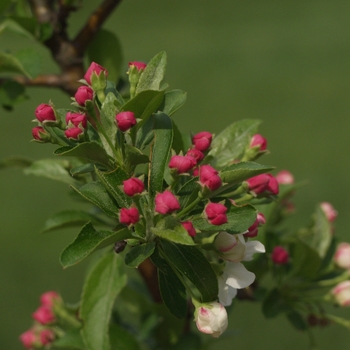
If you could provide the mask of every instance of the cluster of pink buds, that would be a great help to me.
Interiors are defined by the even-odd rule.
[[[65,131],[65,136],[70,139],[74,139],[78,140],[80,135],[83,135],[84,131],[87,126],[87,118],[85,114],[83,113],[68,112],[66,115],[66,120],[67,128]]]
[[[249,191],[256,196],[261,195],[277,195],[279,192],[279,188],[278,183],[276,179],[273,175],[269,174],[260,174],[262,175],[258,175],[251,178],[246,181],[246,185]]]
[[[34,321],[37,321],[32,328],[20,335],[20,339],[24,347],[28,349],[37,348],[41,348],[46,345],[50,344],[55,338],[55,332],[49,327],[56,322],[56,318],[54,309],[55,305],[62,304],[62,299],[57,293],[53,291],[49,291],[41,295],[40,300],[41,304],[37,309],[32,315]]]

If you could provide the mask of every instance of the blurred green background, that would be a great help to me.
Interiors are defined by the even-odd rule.
[[[241,1],[198,1],[124,0],[104,26],[118,34],[124,49],[125,72],[129,60],[147,61],[162,49],[168,52],[168,67],[166,79],[171,88],[179,88],[188,92],[187,104],[173,116],[181,130],[197,132],[204,130],[218,133],[230,123],[243,118],[254,118],[264,120],[260,131],[268,140],[269,154],[259,162],[276,166],[277,170],[288,169],[293,173],[297,181],[308,180],[309,184],[296,194],[297,214],[290,222],[291,227],[295,228],[307,222],[317,202],[326,200],[332,202],[339,214],[336,224],[336,232],[342,240],[350,241],[348,216],[350,212],[349,181],[350,166],[346,149],[350,130],[349,106],[350,74],[350,2],[345,0]],[[40,235],[45,218],[59,210],[75,207],[68,197],[69,190],[66,185],[39,178],[23,175],[19,170],[11,169],[0,172],[1,252],[0,287],[1,313],[0,342],[2,350],[22,349],[17,337],[31,325],[31,314],[38,305],[39,294],[47,290],[57,289],[67,301],[78,301],[84,276],[85,264],[63,271],[58,261],[61,250],[72,241],[76,232],[72,230]],[[265,320],[261,314],[259,304],[237,303],[230,314],[230,328],[234,337],[215,340],[209,349],[307,349],[308,342],[307,335],[291,328],[282,316],[272,320]],[[1,136],[0,159],[12,155],[22,155],[37,159],[51,156],[54,147],[29,142],[35,107],[52,99],[58,108],[67,108],[71,100],[59,91],[40,88],[32,88],[27,90],[30,98],[10,112],[1,110]],[[337,325],[314,331],[320,349],[348,349],[350,332]],[[34,45],[28,40],[7,32],[0,36],[0,49],[14,52]],[[73,35],[97,2],[85,0],[81,2],[84,10],[70,17]],[[43,57],[43,72],[58,72],[57,66],[50,62],[48,51],[37,45],[38,54]],[[346,310],[342,313],[350,319],[350,311]]]

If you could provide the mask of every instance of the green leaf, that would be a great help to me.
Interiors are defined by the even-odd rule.
[[[170,116],[175,113],[178,109],[182,107],[182,105],[186,102],[187,94],[186,92],[179,90],[173,90],[165,93],[164,97],[164,101],[161,108],[159,109],[169,116]]]
[[[2,52],[0,52],[0,73],[12,73],[25,75],[26,77],[31,78],[30,74],[26,71],[21,62],[14,56],[10,54]]]
[[[187,205],[193,201],[198,197],[198,193],[201,187],[199,183],[197,182],[199,181],[198,177],[193,177],[183,185],[179,190],[177,194],[179,197],[180,204],[182,208],[186,207]]]
[[[155,249],[155,242],[150,242],[148,243],[142,244],[131,248],[131,250],[126,254],[125,259],[125,263],[130,267],[136,268],[139,265],[146,259],[150,256],[151,256]]]
[[[3,106],[3,107],[8,109],[12,109],[12,106],[21,102],[27,99],[28,97],[25,93],[25,87],[19,83],[16,82],[11,80],[8,80],[3,82],[0,86],[0,102]]]
[[[214,138],[211,145],[211,149],[208,155],[211,163],[216,169],[220,169],[235,162],[237,160],[241,159],[244,154],[245,150],[248,146],[251,138],[256,132],[261,121],[245,119],[232,124],[226,128],[218,135]]]
[[[154,199],[157,192],[162,192],[163,188],[163,179],[165,168],[167,167],[171,149],[173,135],[172,124],[171,120],[166,114],[160,113],[155,114],[154,135],[154,142],[151,149],[151,162],[149,168],[149,174],[148,178],[149,182],[148,186],[149,192],[149,204],[153,207],[154,203]]]
[[[149,157],[141,152],[139,149],[128,144],[125,144],[125,154],[129,164],[133,166],[140,164],[150,163],[149,162]]]
[[[130,198],[119,188],[123,183],[123,181],[129,178],[128,174],[121,168],[118,168],[111,172],[103,172],[96,169],[96,173],[102,183],[105,187],[108,192],[117,202],[120,207],[129,207],[131,202]]]
[[[20,35],[24,36],[32,40],[36,39],[35,38],[35,33],[37,29],[38,24],[37,20],[33,17],[33,18],[17,16],[10,16],[7,18],[1,23],[0,28],[0,35],[6,30],[8,30]]]
[[[95,62],[106,68],[108,71],[108,79],[114,82],[118,81],[121,74],[121,68],[123,61],[122,47],[118,38],[113,32],[104,29],[100,29],[94,36],[87,49],[88,56],[90,62]]]
[[[102,210],[108,215],[115,218],[118,218],[118,208],[101,182],[91,182],[84,185],[78,189],[73,186],[71,187],[83,197],[95,205]]]
[[[9,168],[26,168],[30,166],[33,162],[33,161],[28,158],[19,156],[15,156],[6,158],[0,160],[0,169]]]
[[[267,295],[263,301],[262,308],[263,313],[266,318],[271,318],[276,316],[280,313],[288,311],[292,311],[291,307],[287,302],[285,299],[281,294],[278,289],[272,289]]]
[[[174,134],[173,139],[172,148],[178,155],[181,151],[185,153],[185,148],[182,135],[180,131],[174,121],[172,119],[173,131]]]
[[[33,175],[45,177],[50,179],[60,181],[68,184],[72,184],[76,183],[75,179],[71,176],[68,169],[70,168],[70,162],[66,160],[60,159],[42,159],[33,162],[30,166],[24,169],[24,173],[28,175]]]
[[[98,218],[94,215],[80,210],[64,210],[53,215],[46,220],[44,228],[43,227],[42,232],[47,232],[59,229],[76,226],[84,224],[88,222],[92,222],[94,224],[100,224],[104,222]]]
[[[148,90],[160,90],[160,85],[164,77],[166,66],[167,60],[167,56],[165,52],[160,52],[150,60],[141,76],[136,89],[136,95],[143,91]]]
[[[6,9],[12,1],[13,0],[2,0],[0,4],[0,14],[2,14]]]
[[[239,206],[241,207],[232,206],[227,213],[228,222],[224,224],[219,226],[215,225],[211,225],[206,219],[200,218],[193,219],[192,222],[195,227],[196,228],[202,231],[215,232],[222,231],[226,231],[233,234],[241,233],[245,231],[253,224],[256,219],[257,213],[256,209],[250,205]]]
[[[141,350],[141,348],[139,344],[135,338],[135,335],[131,334],[128,330],[122,327],[118,324],[113,323],[112,325],[111,323],[109,330],[111,346],[111,349],[126,350]]]
[[[136,135],[135,145],[138,149],[142,150],[152,142],[154,137],[153,129],[154,125],[154,117],[150,116],[146,122],[140,127]]]
[[[84,325],[81,333],[86,346],[86,350],[111,350],[108,332],[111,314],[114,302],[117,296],[126,285],[127,279],[123,266],[123,261],[119,255],[109,251],[96,264],[90,272],[86,280],[83,290],[81,303],[80,316],[84,322]]]
[[[274,169],[274,167],[263,165],[257,163],[251,162],[242,162],[233,164],[223,169],[220,173],[221,178],[223,183],[227,183],[231,185],[237,184],[254,176],[265,173]]]
[[[60,262],[64,268],[77,264],[83,260],[91,254],[98,249],[102,248],[115,242],[127,239],[132,237],[131,232],[127,228],[114,232],[113,232],[103,230],[97,231],[89,221],[82,229],[74,241],[69,245],[65,248],[60,257]]]
[[[160,257],[158,251],[155,251],[151,258],[152,262],[157,266],[158,272],[159,286],[163,302],[174,316],[178,318],[185,318],[187,311],[187,306],[186,289],[176,274],[170,266],[165,260]]]
[[[33,78],[34,78],[40,74],[41,72],[42,67],[42,63],[41,56],[38,56],[38,54],[37,50],[29,48],[25,49],[23,49],[16,53],[15,56],[19,61],[22,65],[27,73]]]
[[[80,334],[80,330],[72,330],[74,331],[69,331],[64,333],[64,335],[53,342],[52,345],[55,348],[74,350],[85,350],[85,347],[82,339]]]
[[[210,264],[201,251],[197,247],[177,244],[162,240],[161,244],[164,254],[163,258],[166,257],[167,262],[169,262],[182,274],[188,278],[197,289],[201,295],[201,302],[209,302],[217,299],[218,291],[218,282],[217,277]]]
[[[59,148],[54,151],[54,154],[61,156],[76,157],[80,157],[88,160],[88,161],[107,166],[109,169],[110,165],[110,161],[109,157],[106,152],[102,146],[95,142],[85,142],[81,143],[74,147],[66,146]]]
[[[287,313],[287,318],[294,327],[298,330],[302,331],[307,330],[308,327],[304,319],[300,313],[295,311],[292,311]]]
[[[156,227],[151,228],[152,233],[157,236],[172,242],[187,245],[194,245],[193,239],[189,235],[186,229],[182,225],[180,221],[176,218],[171,216],[166,216],[157,223]]]

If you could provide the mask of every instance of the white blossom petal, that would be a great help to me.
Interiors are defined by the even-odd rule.
[[[245,288],[252,284],[254,282],[255,278],[255,274],[247,270],[243,264],[241,263],[234,263],[228,262],[226,265],[225,270],[224,268],[223,278],[226,279],[226,284],[234,288],[240,289]]]
[[[218,295],[219,301],[222,305],[226,306],[230,306],[232,302],[232,300],[236,295],[238,290],[226,284],[226,281],[221,275],[218,280],[219,291]]]
[[[244,261],[251,261],[253,258],[253,254],[256,253],[265,253],[265,248],[263,244],[259,241],[255,240],[256,241],[248,241],[245,243],[246,247],[245,254],[243,260]]]

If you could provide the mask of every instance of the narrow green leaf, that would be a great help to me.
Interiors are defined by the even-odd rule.
[[[72,330],[74,331],[69,331],[64,333],[64,335],[53,342],[52,345],[55,348],[65,349],[72,350],[85,350],[85,346],[82,339],[80,334],[80,330]]]
[[[169,158],[170,154],[173,135],[172,124],[171,120],[166,114],[160,113],[155,114],[154,135],[154,142],[151,149],[151,162],[149,168],[149,177],[148,175],[149,185],[148,184],[149,193],[150,205],[153,206],[154,198],[157,192],[162,192],[163,186],[163,178],[165,169],[168,165]]]
[[[81,225],[90,222],[93,224],[100,224],[104,222],[98,218],[94,215],[80,210],[66,210],[57,213],[53,215],[46,220],[44,228],[43,227],[42,232],[47,232],[59,229]]]
[[[171,243],[164,240],[160,243],[168,262],[169,260],[175,268],[182,274],[188,278],[198,290],[201,295],[202,302],[209,302],[217,299],[218,291],[218,282],[217,277],[210,264],[201,251],[196,246],[189,246]]]
[[[186,151],[183,140],[182,134],[178,128],[175,122],[172,120],[174,136],[173,139],[172,148],[178,155],[181,151],[185,153]]]
[[[146,122],[141,126],[137,132],[136,137],[135,145],[138,149],[142,150],[152,142],[154,137],[153,129],[154,125],[154,117],[150,116]]]
[[[167,56],[165,52],[160,52],[150,60],[141,76],[137,86],[136,95],[143,91],[148,90],[159,90],[162,81],[164,77],[166,66],[167,60]]]
[[[24,173],[28,175],[33,175],[45,177],[54,180],[63,182],[69,184],[73,184],[77,181],[69,174],[70,162],[62,159],[42,159],[33,162],[30,166],[24,169]]]
[[[103,165],[110,167],[110,161],[109,157],[106,152],[102,146],[95,142],[84,142],[74,147],[66,146],[59,148],[54,151],[54,154],[61,156],[76,157],[80,157],[88,160],[88,161]]]
[[[186,92],[179,90],[173,90],[165,93],[164,97],[164,101],[161,108],[159,109],[161,110],[166,114],[170,116],[175,113],[178,109],[182,107],[182,105],[186,102],[187,94]]]
[[[302,331],[307,330],[308,327],[305,321],[305,320],[299,312],[295,311],[292,311],[287,313],[287,318],[290,322],[297,330]]]
[[[144,164],[149,163],[149,157],[141,152],[138,148],[132,146],[127,144],[125,144],[125,154],[129,164],[134,166],[140,164]]]
[[[249,144],[251,138],[257,131],[260,121],[245,119],[240,121],[239,121],[232,124],[226,128],[214,138],[211,146],[211,150],[208,155],[212,165],[217,169],[220,169],[235,162],[237,160],[241,159],[244,154],[246,148]]]
[[[86,280],[83,290],[81,302],[80,316],[84,322],[84,325],[81,333],[86,346],[86,350],[111,350],[111,347],[108,333],[111,314],[114,302],[117,296],[125,286],[127,281],[127,277],[123,268],[123,261],[120,256],[112,252],[107,252],[96,264],[90,272]]]
[[[32,40],[35,40],[35,34],[38,27],[38,23],[36,19],[33,17],[34,18],[15,16],[10,16],[7,18],[1,23],[0,28],[0,34],[1,34],[6,30],[8,30],[12,32],[26,37]]]
[[[187,245],[193,245],[194,243],[193,239],[189,235],[186,229],[182,226],[180,221],[176,218],[171,216],[167,216],[162,219],[157,223],[156,227],[151,228],[152,233],[157,236],[172,242]]]
[[[131,250],[126,254],[125,259],[125,263],[130,267],[136,268],[137,267],[154,252],[155,246],[155,242],[150,242],[148,243],[142,244],[131,248]]]
[[[9,109],[7,110],[11,110],[13,105],[20,103],[28,98],[28,97],[25,92],[26,92],[25,87],[21,84],[11,80],[8,80],[3,82],[0,86],[0,102],[3,106],[3,107]]]
[[[186,290],[184,286],[181,281],[173,270],[165,260],[160,257],[158,251],[155,251],[151,258],[152,262],[157,266],[158,270],[159,287],[163,301],[171,313],[176,317],[181,319],[185,318],[187,310],[187,303]]]
[[[218,226],[210,224],[206,219],[200,218],[193,219],[193,225],[198,229],[202,231],[212,232],[225,231],[233,234],[236,233],[241,233],[245,231],[253,224],[256,219],[257,212],[255,208],[250,205],[245,205],[240,207],[232,206],[227,213],[228,223]]]
[[[119,40],[115,33],[104,29],[100,29],[94,36],[87,49],[88,56],[90,62],[96,62],[104,67],[108,70],[108,79],[116,83],[120,77],[123,60],[122,48]]]
[[[183,185],[179,190],[177,194],[179,197],[181,207],[183,208],[193,201],[198,197],[198,193],[201,187],[199,183],[197,182],[199,181],[198,177],[193,177]]]
[[[22,65],[27,73],[33,78],[37,76],[41,73],[42,65],[42,61],[41,56],[38,55],[38,51],[36,49],[28,48],[27,49],[23,49],[16,53],[15,56],[19,61]]]
[[[134,334],[129,333],[129,331],[121,326],[121,325],[114,323],[112,325],[111,323],[109,330],[111,346],[111,349],[120,350],[141,350],[141,348],[137,340],[136,339]]]
[[[2,52],[0,52],[0,73],[12,73],[21,74],[27,76],[28,78],[32,78],[29,74],[25,69],[19,60],[14,56],[10,54]]]
[[[132,237],[131,232],[127,228],[114,232],[102,230],[97,231],[89,221],[82,229],[74,241],[70,245],[65,248],[60,257],[60,262],[64,268],[74,265],[80,262],[86,258],[95,251],[106,246],[121,240],[127,239]]]
[[[292,310],[291,306],[287,303],[285,299],[281,294],[278,289],[272,289],[265,298],[262,305],[262,309],[263,313],[266,318],[271,318],[277,316],[279,313],[288,311],[292,311]]]
[[[118,218],[118,208],[101,182],[91,182],[84,185],[78,189],[73,186],[71,187],[83,197],[95,205],[102,210],[108,215],[115,218]]]
[[[9,168],[26,168],[30,166],[33,162],[33,161],[28,158],[19,156],[15,156],[6,158],[0,160],[0,169]]]

